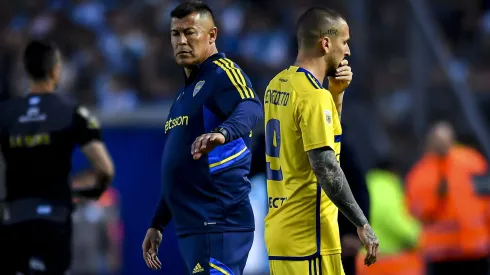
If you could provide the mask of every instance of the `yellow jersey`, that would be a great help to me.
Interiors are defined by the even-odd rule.
[[[322,87],[321,83],[307,70],[295,66],[291,66],[280,73],[269,83],[264,97],[266,143],[266,163],[269,212],[265,219],[265,240],[270,260],[299,260],[322,255],[340,254],[341,249],[338,225],[338,209],[326,195],[319,185],[310,164],[307,151],[323,147],[329,147],[334,150],[338,161],[340,152],[342,131],[340,121],[333,98],[330,92]]]

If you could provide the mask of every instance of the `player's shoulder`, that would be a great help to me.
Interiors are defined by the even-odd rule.
[[[251,85],[250,81],[248,77],[241,67],[235,62],[231,59],[224,56],[224,55],[220,55],[212,59],[212,63],[214,67],[214,76],[219,80],[227,82],[232,81],[239,83],[244,82],[248,85]]]
[[[296,90],[306,92],[313,92],[321,90],[325,90],[324,89],[322,85],[316,78],[313,74],[308,71],[307,70],[300,67],[291,66],[289,69],[294,71],[294,73],[291,78],[291,85],[293,85],[294,86]]]
[[[322,86],[322,85],[313,74],[308,71],[304,69],[299,67],[291,66],[288,70],[292,72],[289,81],[292,88],[295,91],[298,103],[302,102],[304,103],[313,104],[328,101],[328,102],[332,101],[332,97],[330,92]]]

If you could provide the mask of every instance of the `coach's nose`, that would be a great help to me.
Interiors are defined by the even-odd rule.
[[[177,43],[179,46],[186,45],[187,45],[187,38],[184,33],[181,33],[178,38]]]

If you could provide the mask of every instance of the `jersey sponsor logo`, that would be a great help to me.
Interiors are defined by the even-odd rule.
[[[268,202],[269,200],[269,208],[277,208],[281,207],[288,198],[286,197],[269,197]]]
[[[40,111],[38,107],[30,107],[27,111],[25,115],[20,116],[18,120],[20,123],[37,122],[46,120],[47,116],[46,114],[40,113]]]
[[[165,133],[176,127],[183,126],[187,126],[188,124],[188,116],[181,116],[174,118],[170,118],[166,121],[165,126]]]
[[[14,135],[9,137],[9,144],[11,148],[23,148],[21,147],[30,148],[40,146],[45,146],[50,144],[51,143],[51,139],[49,134],[47,133],[38,133],[40,134],[28,135]]]
[[[328,125],[331,125],[332,123],[332,112],[329,110],[324,110],[325,118]]]
[[[200,90],[201,90],[205,83],[204,79],[203,81],[199,81],[195,86],[194,90],[193,91],[193,97],[196,96],[197,92],[198,94]]]
[[[201,263],[197,263],[193,270],[192,274],[194,274],[204,272],[204,268],[201,268],[203,267],[199,264]]]
[[[290,93],[273,90],[267,90],[265,94],[264,99],[265,104],[271,104],[279,106],[287,106],[289,101],[290,95]]]

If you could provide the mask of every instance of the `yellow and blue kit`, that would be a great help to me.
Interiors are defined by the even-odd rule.
[[[339,117],[332,96],[311,73],[300,67],[291,66],[272,79],[267,88],[264,100],[266,143],[266,163],[269,212],[265,220],[265,237],[272,274],[323,274],[336,275],[343,274],[340,257],[341,247],[337,220],[338,209],[322,190],[309,162],[307,151],[324,147],[330,147],[339,159],[342,130]]]

